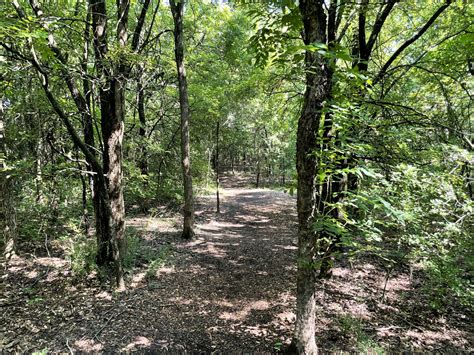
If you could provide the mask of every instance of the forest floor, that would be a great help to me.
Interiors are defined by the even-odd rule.
[[[295,319],[295,297],[296,217],[295,198],[283,192],[251,188],[245,179],[229,175],[223,179],[221,214],[215,215],[215,196],[199,197],[196,205],[197,223],[196,238],[188,242],[179,239],[179,216],[160,217],[138,216],[127,220],[128,227],[145,247],[159,252],[153,261],[132,266],[127,273],[128,291],[116,294],[93,274],[79,281],[72,275],[70,262],[51,248],[51,256],[23,254],[1,271],[2,291],[0,298],[0,351],[23,352],[119,352],[138,351],[151,353],[164,351],[217,352],[276,352],[290,341]],[[385,271],[374,259],[362,258],[353,262],[336,265],[332,279],[321,283],[317,297],[317,339],[322,351],[378,351],[382,349],[390,351],[416,350],[459,353],[473,351],[472,313],[451,303],[442,313],[433,311],[422,292],[422,273],[415,272],[410,279],[409,271],[401,267],[393,273],[387,284],[385,296],[382,300]]]

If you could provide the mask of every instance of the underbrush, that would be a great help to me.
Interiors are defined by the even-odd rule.
[[[127,251],[124,256],[123,263],[125,269],[130,270],[139,267],[146,266],[146,279],[151,278],[155,275],[157,270],[166,262],[170,252],[170,248],[167,246],[162,246],[157,248],[149,245],[143,241],[138,234],[132,232],[127,235]]]
[[[348,338],[351,351],[354,351],[358,353],[371,354],[384,354],[386,353],[383,347],[378,344],[373,337],[368,334],[364,329],[364,325],[362,321],[350,315],[345,314],[338,317],[337,322],[339,329],[344,337]]]
[[[133,232],[126,234],[125,251],[123,258],[123,265],[126,273],[132,273],[134,269],[144,267],[146,270],[145,278],[149,279],[153,278],[157,271],[166,261],[170,253],[170,248],[166,246],[156,248],[149,245],[141,239],[139,235]],[[94,239],[86,238],[83,236],[79,236],[72,241],[67,249],[67,258],[69,259],[74,276],[78,279],[83,279],[93,272],[98,272],[102,278],[108,274],[107,270],[98,268],[96,264],[96,243]]]

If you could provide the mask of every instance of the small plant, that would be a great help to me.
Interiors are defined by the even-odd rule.
[[[385,352],[383,348],[369,335],[364,331],[363,327],[363,323],[359,319],[355,318],[350,315],[343,315],[339,317],[338,322],[339,328],[343,335],[351,339],[353,344],[354,349],[359,353],[374,354],[384,354]]]
[[[273,350],[277,351],[275,352],[280,352],[282,348],[283,344],[284,343],[280,340],[278,340],[274,343],[273,348]]]
[[[145,277],[148,281],[149,280],[156,276],[156,273],[159,268],[165,263],[166,259],[170,252],[169,247],[166,247],[166,246],[159,249],[158,252],[155,252],[154,259],[152,259],[147,270]]]
[[[146,245],[136,233],[132,233],[127,236],[127,250],[124,256],[124,267],[127,269],[132,269],[135,267],[142,265],[147,265],[147,270],[145,276],[148,281],[156,275],[156,272],[165,262],[170,250],[167,246],[156,248]]]
[[[27,303],[28,304],[35,304],[40,303],[44,301],[44,298],[40,297],[35,297],[33,298],[28,300]]]
[[[96,245],[94,241],[86,239],[85,237],[80,237],[73,242],[69,252],[69,256],[72,270],[75,276],[80,278],[84,277],[94,270],[96,269]]]

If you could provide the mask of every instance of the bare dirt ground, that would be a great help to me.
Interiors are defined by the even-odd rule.
[[[128,274],[128,292],[115,294],[93,274],[79,282],[72,275],[69,262],[61,257],[42,257],[26,254],[14,260],[1,275],[2,283],[0,329],[0,352],[29,352],[45,350],[49,352],[149,352],[184,351],[205,353],[254,352],[274,352],[290,341],[294,322],[295,295],[296,215],[294,198],[282,192],[247,187],[245,181],[228,175],[223,182],[221,215],[216,215],[214,196],[200,197],[197,202],[197,238],[187,243],[179,239],[178,217],[165,218],[139,217],[128,219],[128,226],[147,245],[164,251],[162,263],[157,266],[144,264],[131,269]],[[321,284],[318,294],[317,335],[319,345],[323,351],[358,350],[361,342],[390,351],[416,350],[450,352],[473,352],[471,311],[453,306],[442,313],[433,312],[420,292],[418,274],[410,280],[407,270],[398,270],[388,282],[385,299],[381,299],[385,275],[383,269],[369,260],[360,260],[351,264],[336,266],[332,279]]]

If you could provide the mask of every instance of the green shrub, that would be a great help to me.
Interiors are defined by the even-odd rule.
[[[147,265],[146,278],[148,279],[152,278],[156,273],[156,272],[165,262],[169,254],[169,247],[165,246],[159,248],[155,248],[146,244],[135,232],[130,232],[126,237],[126,242],[127,248],[123,260],[124,269],[131,269],[143,265]]]
[[[69,251],[68,252],[68,256],[70,260],[71,266],[74,276],[81,278],[86,276],[93,271],[97,269],[96,260],[96,241],[95,241],[82,236],[73,240]]]

